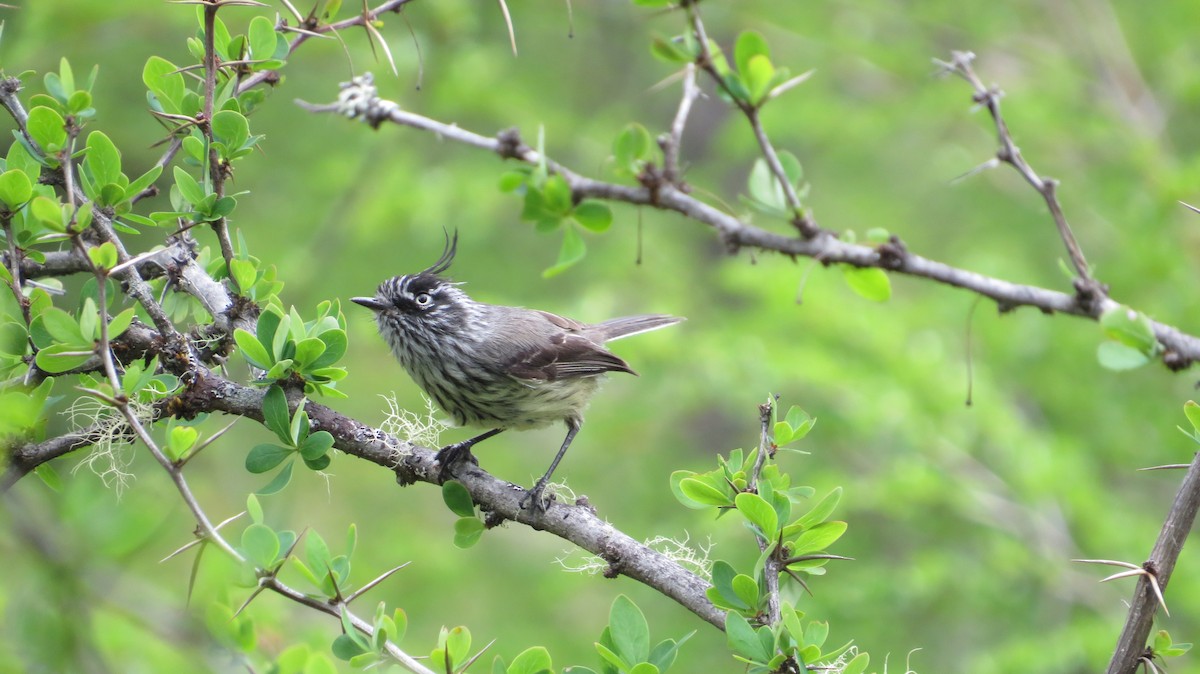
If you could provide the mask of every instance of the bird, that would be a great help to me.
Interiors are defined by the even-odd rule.
[[[542,499],[547,484],[582,426],[584,410],[607,372],[637,374],[627,362],[604,347],[607,342],[677,324],[685,319],[661,313],[617,317],[593,325],[539,310],[473,301],[454,281],[443,276],[456,256],[458,232],[447,236],[442,256],[431,266],[417,273],[384,279],[372,297],[353,297],[350,301],[374,311],[379,332],[407,373],[457,425],[488,428],[484,433],[440,449],[435,457],[445,476],[461,461],[477,462],[471,452],[473,446],[506,430],[538,429],[560,421],[566,425],[566,436],[548,469],[519,503],[521,510],[531,503],[535,511],[544,512],[549,502]]]

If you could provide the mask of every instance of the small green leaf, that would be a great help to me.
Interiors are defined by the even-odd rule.
[[[611,227],[613,217],[611,209],[604,203],[594,200],[584,200],[577,205],[572,213],[573,218],[581,225],[592,232],[605,232]]]
[[[267,60],[274,56],[276,43],[274,25],[270,20],[263,16],[258,16],[251,20],[248,31],[249,47],[250,58],[254,60]]]
[[[109,241],[87,250],[87,254],[93,265],[96,269],[107,270],[115,267],[118,261],[118,254],[113,242]]]
[[[260,369],[269,369],[272,364],[271,359],[267,352],[266,348],[262,345],[254,335],[243,329],[237,328],[234,335],[235,341],[245,357],[250,364]]]
[[[744,574],[737,574],[732,581],[732,585],[734,592],[739,599],[750,607],[757,607],[759,604],[759,589],[755,580],[749,576]]]
[[[314,337],[308,337],[296,343],[296,353],[294,359],[300,369],[304,369],[319,358],[326,349],[326,345],[321,339]]]
[[[176,166],[173,168],[176,185],[179,189],[180,194],[187,202],[193,206],[199,206],[206,196],[206,192],[196,179],[180,166]]]
[[[647,660],[650,652],[649,635],[649,627],[644,615],[632,600],[622,594],[615,599],[610,610],[609,629],[615,651],[628,663],[639,663]]]
[[[264,423],[282,442],[290,444],[293,439],[289,428],[290,424],[290,417],[287,400],[282,388],[277,385],[272,385],[268,390],[263,399],[263,407]]]
[[[868,653],[860,653],[848,662],[842,670],[842,674],[863,674],[869,665],[870,659]]]
[[[299,451],[302,457],[306,462],[313,461],[326,455],[333,446],[334,442],[333,436],[329,432],[321,430],[309,435],[301,441]]]
[[[332,329],[321,333],[317,336],[324,344],[324,350],[309,366],[314,369],[326,368],[341,359],[347,349],[347,336],[345,331],[341,329]]]
[[[837,487],[823,498],[806,513],[797,520],[797,524],[806,529],[825,521],[833,512],[840,500],[842,493],[842,487]]]
[[[885,302],[891,297],[890,281],[886,273],[881,269],[874,267],[855,267],[851,265],[842,265],[843,274],[847,283],[854,292],[866,299],[878,302]]]
[[[814,526],[803,533],[798,537],[793,545],[792,551],[793,555],[802,555],[821,551],[826,549],[840,538],[847,529],[847,523],[839,521],[829,521]]]
[[[120,153],[111,139],[101,131],[92,131],[87,138],[85,165],[91,173],[93,179],[97,185],[103,185],[111,183],[118,183],[122,178]]]
[[[142,76],[144,83],[153,95],[162,111],[169,113],[182,113],[181,107],[185,89],[182,72],[174,64],[158,56],[151,56],[144,67]]]
[[[1153,353],[1157,346],[1157,340],[1154,334],[1152,326],[1148,318],[1143,314],[1124,306],[1118,306],[1103,313],[1099,321],[1106,336],[1149,355]]]
[[[67,141],[67,133],[65,129],[65,121],[59,113],[45,106],[36,106],[29,111],[26,127],[29,134],[41,147],[45,152],[52,153],[62,149]]]
[[[757,105],[762,103],[770,89],[775,74],[775,70],[768,57],[763,55],[755,55],[749,60],[748,67],[744,74],[744,79],[749,90],[751,102]]]
[[[553,670],[551,657],[546,648],[541,646],[536,646],[527,649],[516,656],[513,661],[505,670],[505,674],[541,674]]]
[[[758,530],[768,542],[773,542],[778,532],[778,517],[774,508],[758,494],[748,492],[738,493],[734,500],[737,508]]]
[[[357,656],[367,652],[366,646],[360,644],[352,637],[348,634],[340,634],[334,641],[332,645],[331,650],[334,656],[343,661],[348,661]]]
[[[1184,410],[1185,415],[1195,430],[1200,434],[1200,406],[1194,400],[1190,400],[1185,403]]]
[[[1118,341],[1105,341],[1098,345],[1097,352],[1097,357],[1101,366],[1107,369],[1115,371],[1122,371],[1134,369],[1142,366],[1150,361],[1150,357],[1142,351],[1134,347]]]
[[[772,655],[763,646],[754,629],[744,617],[737,612],[731,611],[726,614],[725,628],[728,646],[734,653],[757,663],[766,663]]]
[[[453,542],[455,546],[463,549],[468,548],[477,543],[484,530],[484,523],[476,517],[462,517],[455,522],[454,529],[455,533]]]
[[[167,447],[172,457],[176,459],[182,456],[195,445],[199,435],[198,429],[188,426],[174,426],[168,435],[168,440]]]
[[[65,372],[80,367],[90,359],[93,354],[89,352],[84,352],[79,345],[61,344],[55,344],[38,351],[35,361],[38,367],[47,372],[54,374]]]
[[[33,193],[31,181],[24,171],[13,169],[0,174],[0,200],[8,210],[15,211],[31,198]]]
[[[271,481],[255,492],[257,495],[269,495],[274,494],[284,489],[290,483],[294,462],[287,462]]]
[[[40,315],[43,327],[56,342],[64,344],[79,345],[92,342],[90,338],[83,335],[79,322],[71,314],[55,307],[48,307]]]
[[[152,184],[161,175],[162,169],[161,165],[156,165],[125,187],[124,199],[130,199],[140,193]]]
[[[569,226],[563,229],[563,240],[558,259],[555,265],[543,271],[542,278],[550,278],[559,274],[583,259],[586,253],[586,245],[581,235],[575,227]]]
[[[257,270],[251,260],[235,259],[230,260],[229,267],[230,273],[241,295],[246,296],[251,288],[254,284],[257,277]]]
[[[230,152],[241,148],[246,142],[249,137],[249,127],[247,119],[240,113],[232,110],[223,110],[214,114],[212,122],[212,131],[219,140],[224,143]],[[271,34],[272,50],[274,45],[274,32],[272,29]],[[264,17],[256,17],[264,22],[269,23]],[[251,26],[253,30],[254,21]]]
[[[695,478],[685,478],[679,484],[681,492],[688,498],[697,503],[713,506],[729,506],[731,501],[728,495],[705,482]]]
[[[475,513],[473,500],[469,492],[463,484],[456,480],[449,480],[442,484],[442,496],[445,503],[452,512],[461,517],[474,517]]]
[[[768,58],[770,54],[768,45],[765,39],[761,34],[754,31],[747,30],[739,34],[734,49],[734,58],[736,67],[739,72],[744,74],[750,70],[750,61],[757,56]]]
[[[248,526],[243,532],[241,546],[246,555],[248,560],[258,568],[267,569],[271,567],[279,553],[279,541],[274,531],[264,524],[255,523]]]
[[[37,196],[30,203],[30,210],[35,220],[47,228],[60,233],[66,231],[66,226],[62,216],[62,207],[60,203],[44,196]]]
[[[276,467],[291,455],[294,450],[269,443],[257,445],[249,452],[245,461],[246,471],[257,474],[266,472]]]

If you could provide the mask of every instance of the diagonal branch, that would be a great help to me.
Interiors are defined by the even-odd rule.
[[[375,126],[388,122],[433,133],[440,138],[485,150],[535,166],[544,162],[548,169],[567,180],[576,198],[592,198],[648,206],[677,213],[716,230],[726,244],[733,249],[747,247],[813,258],[825,265],[840,263],[861,267],[874,267],[959,288],[995,300],[1002,313],[1024,306],[1035,307],[1046,313],[1062,313],[1094,320],[1121,304],[1102,294],[1089,303],[1059,291],[1006,281],[926,258],[908,251],[898,238],[875,247],[845,242],[823,229],[810,239],[784,236],[753,225],[693,197],[673,185],[629,186],[596,180],[577,173],[525,145],[510,131],[498,137],[489,137],[404,110],[394,102],[378,98],[368,74],[344,85],[338,103],[327,105],[300,104],[312,112],[335,113],[363,120]],[[1181,369],[1200,358],[1200,338],[1166,323],[1150,320],[1151,330],[1163,348],[1162,357],[1174,369]]]
[[[1142,574],[1137,584],[1124,627],[1106,674],[1133,674],[1145,650],[1159,601],[1154,584],[1165,590],[1187,537],[1195,521],[1200,505],[1200,453],[1197,453],[1188,469],[1148,560],[1142,565],[1146,572]]]
[[[1012,166],[1042,196],[1053,219],[1078,277],[1077,289],[1084,301],[1105,295],[1106,289],[1091,276],[1090,268],[1065,216],[1057,197],[1057,181],[1052,178],[1040,176],[1024,158],[1015,143],[1000,109],[1000,101],[1004,93],[996,87],[986,87],[970,65],[976,56],[972,52],[953,51],[950,62],[933,59],[945,74],[954,74],[968,82],[974,90],[974,102],[985,107],[993,119],[1000,147],[997,152],[996,159]]]

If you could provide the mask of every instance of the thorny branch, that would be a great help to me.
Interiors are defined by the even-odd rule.
[[[953,51],[950,61],[934,60],[944,74],[954,74],[968,82],[974,90],[974,101],[987,109],[993,120],[1000,146],[994,160],[1011,165],[1044,199],[1078,277],[1076,285],[1082,303],[1090,303],[1105,296],[1106,288],[1092,277],[1089,266],[1062,209],[1057,197],[1058,181],[1052,178],[1040,176],[1024,158],[1014,141],[1000,109],[1000,101],[1004,93],[996,87],[986,87],[971,66],[975,56],[972,52]]]

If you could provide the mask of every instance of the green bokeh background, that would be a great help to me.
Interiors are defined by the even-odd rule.
[[[539,273],[556,259],[558,241],[519,219],[520,201],[495,187],[506,164],[492,155],[408,129],[364,125],[302,111],[292,99],[327,102],[352,72],[374,71],[381,93],[406,109],[488,135],[516,126],[530,143],[544,128],[546,152],[578,172],[613,179],[606,163],[612,139],[632,120],[657,133],[669,125],[680,91],[667,66],[649,56],[650,36],[681,32],[681,16],[606,2],[560,4],[510,2],[520,56],[513,56],[498,6],[461,0],[418,0],[383,24],[400,76],[374,60],[360,30],[305,44],[288,63],[283,82],[251,121],[264,150],[238,167],[232,189],[246,190],[232,221],[253,254],[278,266],[284,301],[307,313],[321,300],[369,294],[384,277],[423,268],[439,255],[444,229],[459,230],[459,254],[451,273],[476,299],[542,308],[588,321],[647,310],[687,316],[685,325],[615,345],[642,376],[611,379],[558,474],[615,525],[636,538],[683,537],[713,556],[748,565],[756,553],[745,530],[678,506],[667,487],[673,469],[708,470],[718,454],[756,442],[758,404],[771,392],[819,417],[804,457],[786,456],[782,467],[821,493],[842,485],[848,533],[832,550],[857,560],[835,565],[796,601],[814,619],[831,621],[830,644],[851,640],[873,655],[873,670],[901,671],[908,654],[917,672],[1092,672],[1108,662],[1132,583],[1095,584],[1107,569],[1074,564],[1072,557],[1144,560],[1173,497],[1179,473],[1136,473],[1139,467],[1189,460],[1193,446],[1175,430],[1196,377],[1152,367],[1116,374],[1097,366],[1098,326],[1025,309],[1004,315],[960,290],[896,277],[891,301],[875,305],[851,293],[838,270],[748,250],[730,256],[709,228],[674,215],[616,205],[612,231],[589,239],[585,262],[549,281]],[[1200,6],[1183,0],[1142,6],[1102,2],[710,2],[701,5],[711,36],[727,48],[743,28],[764,33],[776,64],[816,74],[763,112],[773,142],[801,158],[812,189],[808,202],[822,226],[839,231],[885,227],[922,255],[998,278],[1070,291],[1058,263],[1064,251],[1038,194],[1005,168],[951,183],[993,154],[995,135],[964,82],[935,78],[931,58],[974,50],[980,75],[1005,90],[1004,108],[1018,145],[1035,168],[1062,181],[1060,197],[1094,269],[1118,300],[1193,333],[1199,220],[1176,201],[1200,201],[1197,46]],[[191,517],[148,454],[131,452],[133,482],[119,496],[70,456],[56,464],[68,484],[60,495],[27,478],[1,514],[0,671],[243,671],[202,627],[207,604],[223,600],[237,607],[246,594],[221,590],[213,554],[187,607],[188,560],[158,561],[191,537]],[[480,644],[510,658],[531,644],[548,644],[558,666],[597,663],[593,647],[614,596],[626,592],[646,611],[654,639],[700,630],[680,655],[678,672],[737,672],[720,633],[636,582],[563,572],[557,560],[580,557],[559,539],[510,524],[467,551],[452,546],[453,517],[430,486],[396,487],[388,470],[339,455],[324,478],[308,472],[263,504],[275,528],[313,528],[339,549],[349,522],[359,529],[354,578],[361,583],[393,565],[413,562],[366,599],[405,608],[413,625],[402,646],[425,654],[443,625],[466,624]],[[123,148],[125,166],[143,170],[157,158],[162,131],[146,112],[141,66],[151,54],[190,63],[183,40],[196,31],[194,8],[155,2],[65,0],[6,10],[0,61],[7,73],[46,72],[66,55],[79,73],[99,62],[95,122]],[[698,101],[683,141],[688,181],[704,201],[736,205],[757,150],[745,121],[714,97]],[[420,392],[392,360],[366,312],[349,304],[348,398],[333,407],[370,424],[384,420],[384,392],[419,412]],[[189,467],[190,480],[214,520],[235,514],[264,479],[242,469],[245,452],[270,434],[246,420]],[[247,609],[258,625],[259,659],[299,640],[324,650],[337,631],[335,622],[269,595]],[[543,471],[562,435],[558,428],[491,439],[476,452],[489,472],[526,486]],[[1193,641],[1200,626],[1200,559],[1187,548],[1167,594],[1173,617],[1159,622],[1180,641]],[[220,15],[238,31],[261,9],[229,8]],[[754,223],[785,233],[788,225],[758,217]],[[157,231],[129,243],[153,246]],[[1171,671],[1194,670],[1190,655]]]

